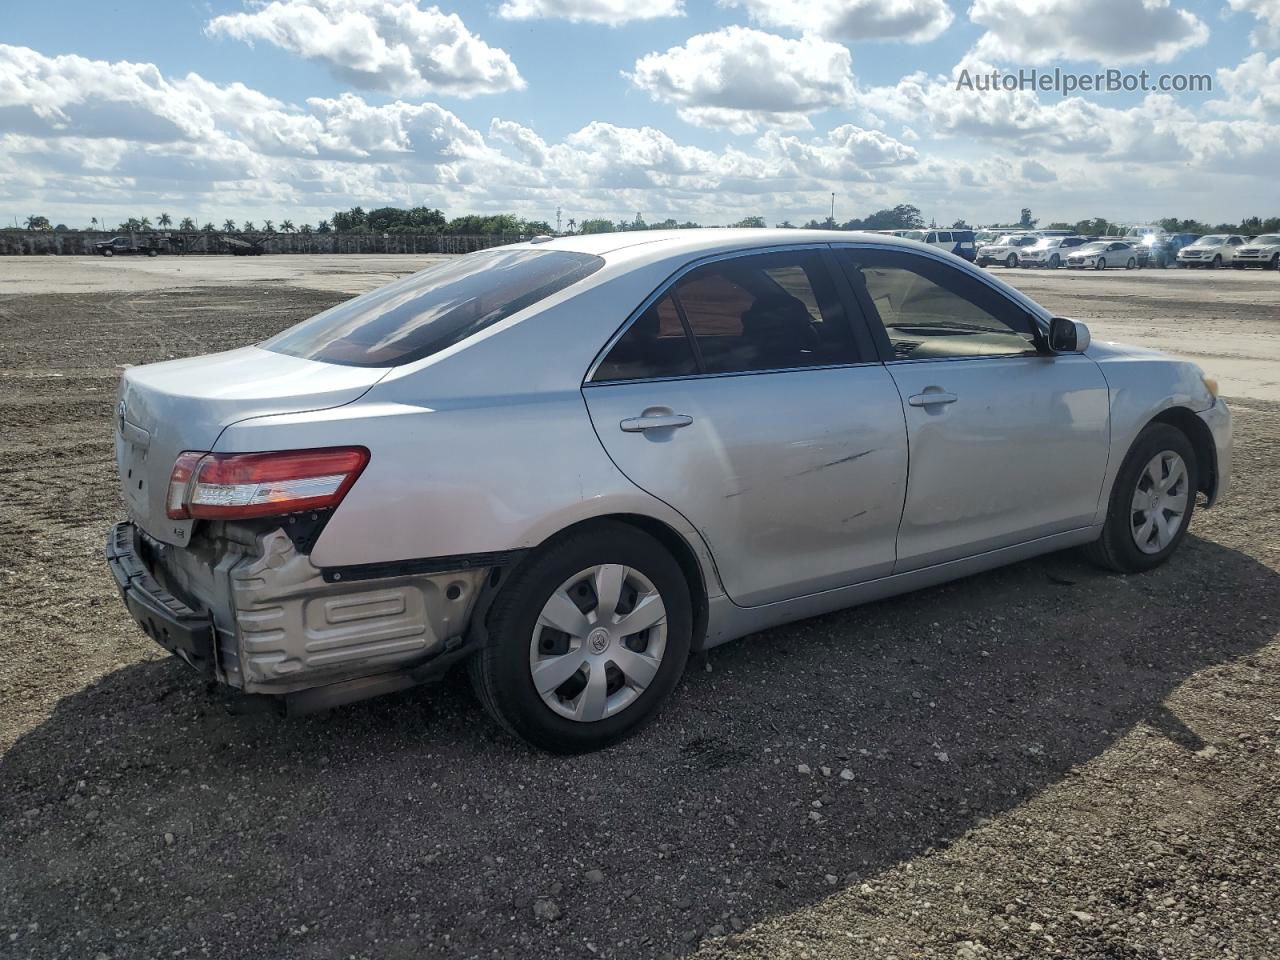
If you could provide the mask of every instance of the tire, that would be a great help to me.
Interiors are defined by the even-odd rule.
[[[1280,271],[1280,253],[1273,255],[1269,264],[1269,269]]]
[[[1128,270],[1132,270],[1136,268],[1137,264],[1136,259],[1131,257],[1127,261],[1125,269]]]
[[[105,257],[110,257],[114,256],[114,252],[111,248],[107,248],[102,251],[102,255]]]
[[[149,249],[147,253],[148,257],[154,257],[158,256],[158,251],[154,249]]]
[[[1048,263],[1049,268],[1053,269],[1057,269],[1061,266],[1061,261],[1058,255],[1054,254],[1050,259]]]
[[[489,641],[468,663],[472,683],[483,706],[504,729],[534,746],[557,754],[576,754],[608,747],[637,731],[654,716],[680,680],[691,649],[693,617],[689,588],[679,564],[657,540],[625,524],[609,521],[553,541],[519,566],[491,605],[487,620]],[[626,637],[608,634],[593,617],[601,596],[591,571],[606,565],[610,570],[626,569],[616,609],[640,602],[641,590],[656,593],[665,617],[639,634]],[[558,686],[540,693],[534,682],[534,660],[545,666],[560,662],[572,670]],[[618,665],[622,657],[651,671],[655,656],[636,656],[656,649],[657,668],[640,688]],[[577,639],[542,618],[548,608],[584,632]],[[599,680],[600,700],[590,699],[587,679]],[[594,720],[572,718],[574,711],[603,714]],[[557,594],[564,603],[549,608]]]
[[[1183,540],[1193,514],[1198,481],[1198,467],[1191,441],[1178,429],[1166,423],[1153,423],[1144,428],[1132,445],[1114,481],[1102,534],[1098,540],[1084,549],[1088,558],[1101,567],[1124,573],[1134,573],[1149,570],[1167,561]],[[1161,532],[1153,527],[1145,549],[1139,546],[1138,535],[1145,526],[1148,514],[1134,509],[1134,503],[1140,491],[1140,485],[1149,483],[1149,468],[1157,458],[1170,455],[1180,457],[1185,473],[1180,485],[1185,506],[1168,541],[1160,543]],[[1163,525],[1167,528],[1173,516],[1165,512]],[[1174,496],[1162,502],[1173,504],[1178,499]],[[1141,528],[1135,532],[1135,523]]]
[[[1010,269],[1018,267],[1018,258],[1016,254],[1010,253],[1005,261],[1005,266]]]
[[[1221,268],[1222,264],[1222,259],[1221,255],[1215,255],[1209,266],[1211,270],[1212,269],[1216,270]]]
[[[1105,258],[1100,257],[1095,263],[1095,270],[1106,270],[1106,262]]]

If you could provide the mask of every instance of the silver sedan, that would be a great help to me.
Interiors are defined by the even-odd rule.
[[[651,718],[676,685],[691,653],[782,623],[949,580],[1050,551],[1080,546],[1107,568],[1136,574],[1167,561],[1185,536],[1199,494],[1211,505],[1228,489],[1231,417],[1213,382],[1188,361],[1092,340],[1084,324],[1053,315],[1017,291],[955,257],[892,237],[819,231],[693,230],[584,236],[516,244],[451,260],[330,309],[254,347],[128,369],[121,385],[114,438],[128,520],[111,530],[106,555],[130,613],[147,633],[208,678],[301,712],[432,681],[464,663],[485,706],[505,729],[543,748],[571,753],[612,744]]]

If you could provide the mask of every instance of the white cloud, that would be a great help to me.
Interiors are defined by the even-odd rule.
[[[1280,48],[1280,0],[1228,0],[1229,5],[1233,11],[1252,13],[1260,22],[1258,27],[1251,35],[1251,41],[1256,48]]]
[[[764,127],[808,127],[810,114],[849,104],[854,93],[850,54],[844,46],[813,36],[792,39],[734,25],[712,33],[693,36],[684,45],[648,54],[637,61],[629,79],[655,100],[677,104],[681,118],[695,125],[724,128],[736,133],[752,132]]]
[[[1037,63],[1053,59],[1092,60],[1110,64],[1136,62],[1166,62],[1188,49],[1205,43],[1210,33],[1205,23],[1188,11],[1171,7],[1169,0],[1075,0],[1065,3],[1055,0],[976,0],[969,11],[970,20],[987,29],[974,50],[978,56],[1001,62]]]
[[[524,88],[524,82],[507,52],[490,46],[470,32],[458,15],[443,12],[437,7],[420,8],[416,0],[274,0],[246,12],[215,17],[206,26],[206,32],[252,43],[261,40],[308,59],[323,63],[339,78],[360,87],[400,95],[440,93],[465,97]]]
[[[946,0],[717,0],[721,6],[739,6],[745,8],[752,21],[766,26],[818,34],[828,39],[850,42],[870,40],[901,40],[913,43],[922,43],[934,39],[945,31],[955,19]]]
[[[560,19],[576,22],[600,23],[614,26],[637,20],[684,16],[683,0],[650,0],[646,3],[637,3],[632,0],[505,0],[497,10],[501,18],[516,20],[539,19]]]
[[[1041,183],[1055,181],[1057,177],[1053,170],[1033,159],[1028,158],[1023,160],[1021,164],[1021,173],[1024,179]]]
[[[1215,112],[1229,115],[1253,117],[1280,121],[1280,57],[1269,61],[1263,53],[1257,53],[1248,57],[1236,67],[1219,68],[1217,72],[1218,86],[1228,95],[1227,99],[1210,101],[1207,106]]]

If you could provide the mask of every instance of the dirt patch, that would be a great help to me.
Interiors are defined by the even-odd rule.
[[[109,426],[119,366],[255,341],[342,298],[339,294],[254,284],[176,290],[0,297],[0,484],[0,749],[0,954],[17,957],[652,957],[700,950],[713,957],[1274,957],[1280,954],[1280,641],[1280,512],[1271,493],[1280,481],[1280,404],[1251,397],[1238,404],[1235,490],[1222,507],[1196,516],[1186,548],[1167,566],[1141,578],[1106,575],[1063,553],[905,597],[757,634],[692,663],[670,706],[645,734],[607,753],[569,760],[533,753],[499,734],[460,682],[300,720],[228,715],[220,699],[131,625],[100,556],[106,527],[118,515]],[[1147,306],[1113,324],[1145,324]]]

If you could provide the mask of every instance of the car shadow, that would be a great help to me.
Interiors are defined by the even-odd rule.
[[[1056,782],[1142,721],[1189,752],[1204,744],[1162,705],[1170,691],[1202,668],[1248,655],[1271,639],[1280,602],[1278,574],[1244,554],[1192,536],[1171,564],[1138,578],[1104,574],[1070,553],[1052,555],[933,589],[763,632],[693,660],[672,702],[648,730],[611,751],[569,759],[534,752],[498,732],[459,680],[298,720],[228,714],[221,700],[174,659],[128,666],[68,698],[0,760],[0,924],[52,948],[66,940],[78,955],[154,955],[203,943],[218,957],[438,956],[583,954],[648,956],[688,949],[708,933],[727,932],[800,907],[944,844]]]

